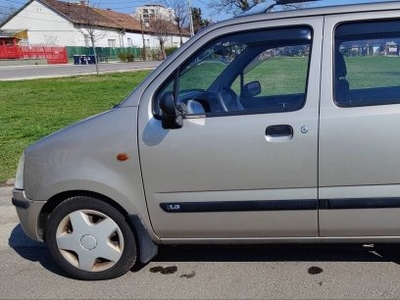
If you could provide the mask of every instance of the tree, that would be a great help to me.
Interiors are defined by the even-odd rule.
[[[202,12],[200,8],[193,7],[192,10],[192,14],[194,31],[195,33],[199,31],[202,28],[210,24],[210,21],[202,18]]]
[[[215,1],[210,2],[209,7],[220,13],[220,12],[231,13],[236,14],[245,11],[254,5],[265,1],[259,0],[215,0]]]
[[[261,0],[213,0],[209,5],[209,7],[219,13],[222,12],[228,13],[232,13],[235,15],[243,12],[247,10],[253,6],[262,2],[266,2],[272,5],[277,1],[267,0],[269,1]],[[305,5],[303,4],[286,4],[281,6],[283,10],[292,9],[297,9]],[[313,1],[315,0],[310,0]]]
[[[174,14],[174,20],[173,20],[176,24],[179,33],[180,39],[180,43],[182,46],[183,42],[183,28],[187,27],[189,16],[189,8],[186,2],[186,0],[164,0],[165,5],[173,10]]]
[[[150,20],[150,28],[153,33],[158,41],[159,41],[160,49],[161,59],[165,59],[166,57],[165,47],[165,43],[167,40],[169,33],[173,31],[173,24],[168,20],[162,18],[162,17],[157,16]]]
[[[81,31],[84,36],[89,38],[93,52],[95,60],[96,72],[97,76],[99,73],[99,64],[95,44],[96,40],[103,38],[105,34],[104,30],[100,30],[99,28],[103,28],[109,22],[93,7],[89,6],[89,4],[70,4],[70,9],[72,10],[76,20],[82,27]]]

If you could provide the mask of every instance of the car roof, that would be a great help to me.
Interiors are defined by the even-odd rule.
[[[265,2],[258,4],[246,12],[238,16],[206,26],[194,36],[198,38],[205,35],[209,32],[226,26],[243,24],[262,21],[290,19],[299,18],[319,16],[333,15],[353,13],[369,13],[383,11],[400,11],[400,1],[396,0],[389,0],[382,2],[370,2],[374,0],[358,0],[366,3],[348,4],[344,5],[344,0],[337,0],[333,6],[324,5],[324,1],[314,1],[305,8],[281,11],[263,12],[268,6]]]
[[[354,4],[348,4],[348,0],[337,0],[333,6],[331,2],[315,1],[307,3],[304,8],[281,11],[266,11],[270,5],[270,3],[263,2],[256,5],[240,15],[232,18],[236,20],[244,17],[257,16],[262,16],[263,19],[272,19],[291,18],[311,16],[335,14],[341,14],[359,12],[368,12],[390,10],[400,10],[400,1],[392,0],[381,2],[377,2],[373,0],[361,0]]]
[[[300,10],[304,12],[304,10],[315,8],[330,8],[340,6],[346,6],[346,9],[358,11],[360,5],[370,4],[379,5],[386,2],[398,2],[398,0],[388,0],[384,1],[370,0],[353,0],[350,4],[348,0],[336,0],[335,2],[331,1],[315,0],[286,0],[283,2],[287,2],[290,4],[300,4],[300,7],[293,9],[284,9],[287,10]],[[265,13],[273,13],[279,11],[285,11],[282,9],[283,5],[279,3],[279,0],[275,0],[277,3],[265,2],[259,3],[236,17],[254,15]]]

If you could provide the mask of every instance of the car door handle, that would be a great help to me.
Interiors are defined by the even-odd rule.
[[[291,140],[293,137],[293,130],[292,126],[286,124],[282,124],[280,125],[276,125],[268,126],[266,130],[266,137],[267,141],[272,142],[281,142]]]

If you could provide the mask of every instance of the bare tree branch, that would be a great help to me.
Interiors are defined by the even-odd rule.
[[[96,11],[96,9],[92,7],[87,4],[79,4],[79,6],[83,6],[76,10],[75,13],[76,22],[80,23],[82,26],[82,31],[83,35],[88,35],[91,42],[91,46],[93,50],[94,57],[95,59],[96,73],[99,74],[99,68],[96,48],[95,44],[96,40],[103,38],[106,34],[104,30],[104,25],[108,23],[102,15]]]
[[[259,0],[211,0],[211,1],[208,6],[213,10],[218,13],[224,12],[225,13],[230,13],[237,14],[242,12],[259,3],[265,1]],[[272,1],[267,1],[271,2],[272,5]]]
[[[245,11],[255,5],[262,2],[270,3],[272,6],[276,2],[272,0],[211,0],[208,7],[218,13],[224,12],[225,13],[232,13],[235,15],[239,14]],[[277,6],[279,6],[281,10],[298,9],[305,6],[307,4],[281,4]]]
[[[174,21],[176,24],[179,33],[180,39],[180,43],[182,46],[183,42],[183,28],[187,26],[188,25],[189,17],[189,8],[187,3],[186,0],[163,0],[164,5],[172,9],[174,13]]]
[[[159,42],[160,46],[161,59],[165,59],[166,58],[165,45],[166,42],[170,32],[173,32],[173,23],[160,17],[156,16],[156,17],[150,20],[150,28]]]

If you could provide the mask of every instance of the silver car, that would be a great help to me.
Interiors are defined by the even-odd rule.
[[[137,262],[146,263],[156,255],[158,244],[224,243],[357,242],[400,242],[400,2],[385,3],[342,6],[269,13],[252,13],[208,27],[194,36],[145,79],[118,107],[68,127],[33,144],[24,151],[19,164],[13,198],[22,226],[29,237],[46,242],[55,261],[72,277],[91,280],[113,278],[124,274]]]

